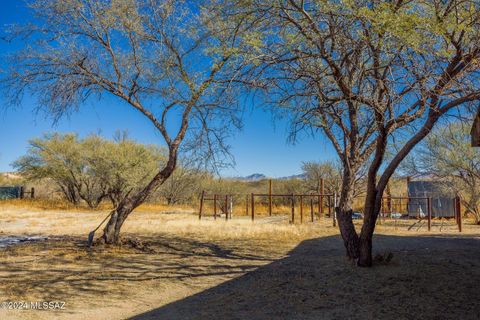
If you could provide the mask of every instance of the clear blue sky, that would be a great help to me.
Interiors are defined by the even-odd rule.
[[[117,130],[128,130],[131,138],[143,143],[161,143],[162,139],[150,123],[134,110],[105,95],[100,101],[93,101],[82,107],[79,111],[68,118],[63,118],[54,126],[52,120],[44,113],[35,113],[35,101],[26,96],[21,107],[14,109],[4,109],[5,103],[4,98],[0,96],[0,172],[11,171],[11,163],[26,152],[29,139],[39,136],[46,132],[77,132],[81,135],[86,135],[90,133],[98,133],[110,139]],[[244,117],[244,128],[229,141],[236,163],[235,167],[221,172],[225,176],[243,176],[255,173],[262,173],[268,176],[277,177],[295,174],[299,173],[302,161],[333,159],[335,154],[329,143],[323,137],[313,138],[305,138],[293,146],[286,142],[288,122],[281,120],[273,120],[271,114],[248,105],[248,109]],[[29,13],[20,1],[4,1],[0,13],[0,25],[3,29],[5,25],[29,20]],[[0,55],[16,50],[14,45],[0,41]],[[3,58],[0,62],[0,68],[4,67]]]

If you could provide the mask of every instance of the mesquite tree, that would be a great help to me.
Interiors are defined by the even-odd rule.
[[[227,86],[230,68],[233,64],[237,70],[242,62],[235,58],[235,36],[242,31],[241,27],[230,23],[218,23],[205,5],[210,5],[210,1],[142,0],[33,0],[28,3],[35,18],[30,24],[14,28],[9,33],[20,35],[25,47],[11,56],[9,69],[2,82],[13,102],[18,102],[24,93],[37,97],[39,107],[47,110],[57,117],[76,109],[86,101],[108,95],[116,97],[119,109],[128,107],[138,111],[158,132],[168,150],[167,161],[144,188],[124,195],[112,213],[100,240],[108,244],[117,243],[122,225],[133,210],[169,178],[176,167],[178,157],[184,145],[194,146],[196,155],[200,149],[209,152],[223,151],[224,143],[214,144],[225,137],[215,128],[236,123],[233,87]]]
[[[43,137],[30,140],[27,155],[20,157],[12,166],[28,181],[32,181],[46,179],[57,186],[58,190],[68,202],[77,205],[83,200],[87,203],[90,208],[96,208],[103,199],[107,197],[107,186],[102,179],[97,179],[92,173],[89,159],[94,155],[96,150],[91,147],[96,146],[102,147],[98,142],[98,137],[90,137],[80,142],[76,134],[45,134]]]
[[[207,175],[208,174],[195,168],[191,168],[187,164],[180,161],[180,165],[177,169],[158,191],[157,194],[166,200],[167,204],[170,205],[181,203],[186,203],[196,198],[201,191],[201,184]]]
[[[314,192],[321,193],[321,180],[324,179],[324,192],[332,194],[336,193],[340,193],[342,181],[342,167],[340,163],[331,161],[319,162],[310,162],[312,161],[302,163],[302,174],[304,175],[305,185],[308,192]],[[365,175],[364,170],[358,174],[354,183],[354,191],[353,198],[357,198],[363,196],[365,192],[364,188],[365,182]]]
[[[480,99],[480,5],[478,1],[434,0],[319,0],[245,1],[225,1],[230,5],[227,15],[242,15],[247,19],[262,19],[266,22],[259,32],[256,50],[244,54],[254,56],[251,72],[257,76],[257,81],[247,84],[266,91],[266,102],[274,106],[289,110],[293,116],[294,132],[306,129],[325,134],[337,152],[343,167],[341,192],[336,210],[342,237],[349,257],[358,260],[359,266],[372,266],[372,239],[384,191],[390,178],[401,162],[418,143],[427,136],[437,122],[455,109],[473,107]],[[365,217],[359,234],[354,227],[351,216],[355,182],[363,165],[367,170],[367,189],[364,206]],[[387,152],[394,143],[397,151],[387,158]],[[398,136],[404,142],[399,145]]]
[[[72,134],[58,135],[60,134],[45,134],[42,138],[38,138],[30,140],[27,155],[23,156],[13,163],[13,167],[28,181],[33,181],[47,178],[57,186],[59,192],[61,192],[66,200],[74,205],[78,205],[81,200],[81,191],[86,184],[90,185],[95,184],[94,191],[85,196],[92,198],[97,198],[99,203],[105,195],[102,188],[97,188],[98,184],[97,181],[93,182],[83,174],[83,163],[81,157],[85,151],[81,147],[76,135]]]
[[[97,135],[91,135],[80,139],[77,134],[64,134],[55,133],[46,134],[42,137],[33,139],[29,142],[30,146],[26,155],[19,158],[12,166],[28,181],[47,179],[55,184],[66,200],[77,206],[82,199],[91,208],[97,208],[103,200],[109,199],[115,208],[120,200],[127,194],[139,190],[154,176],[158,169],[165,160],[164,150],[155,146],[139,144],[125,136],[115,141],[107,140]]]

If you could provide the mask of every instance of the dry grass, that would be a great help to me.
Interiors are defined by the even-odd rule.
[[[165,207],[158,205],[146,205],[132,214],[125,224],[124,231],[126,235],[139,236],[150,236],[167,234],[186,237],[192,236],[215,240],[230,239],[268,239],[293,242],[325,234],[330,235],[336,233],[336,229],[330,226],[330,221],[324,220],[316,224],[315,228],[308,224],[291,226],[288,222],[288,216],[259,217],[253,224],[249,217],[243,216],[236,217],[232,220],[226,221],[220,217],[215,220],[211,217],[204,217],[200,222],[196,213],[191,209],[179,207]],[[0,207],[0,224],[1,232],[12,235],[24,234],[33,235],[71,235],[86,236],[92,230],[109,214],[108,210],[91,211],[55,210],[49,210],[26,208],[20,209],[19,207],[8,205]]]
[[[112,210],[112,207],[110,203],[106,202],[101,203],[99,207],[95,209],[90,208],[84,204],[80,205],[74,205],[64,200],[58,199],[58,200],[42,198],[37,198],[33,199],[27,198],[22,199],[16,199],[2,200],[1,205],[2,208],[12,208],[38,210],[57,210],[77,212],[80,211],[105,211]],[[144,203],[136,210],[142,212],[152,212],[175,211],[193,211],[192,206],[184,205],[178,205],[170,206],[165,204],[151,203]]]
[[[33,199],[29,198],[25,198],[23,199],[16,199],[2,200],[1,204],[2,208],[17,208],[21,209],[42,210],[52,210],[75,211],[89,211],[108,210],[112,207],[107,203],[103,203],[96,209],[91,209],[85,205],[80,205],[76,206],[68,202],[63,200],[59,200],[42,198],[37,198]]]
[[[333,227],[331,219],[324,219],[311,223],[289,225],[289,215],[259,216],[253,224],[246,215],[239,215],[228,221],[206,217],[200,221],[193,209],[186,207],[165,208],[159,205],[145,205],[134,213],[126,222],[124,235],[137,239],[134,246],[86,249],[86,235],[109,213],[108,209],[99,211],[66,209],[45,210],[37,202],[2,202],[0,209],[0,235],[46,235],[50,240],[0,249],[0,294],[3,301],[31,301],[58,300],[67,302],[67,311],[0,311],[0,319],[29,319],[76,318],[119,319],[135,315],[173,303],[177,309],[162,308],[152,318],[179,319],[177,312],[192,312],[179,318],[228,318],[229,312],[245,314],[236,318],[296,318],[295,314],[283,315],[277,314],[261,317],[252,313],[245,301],[255,301],[259,313],[263,309],[257,304],[263,301],[274,309],[296,309],[291,302],[300,303],[311,294],[320,298],[324,289],[331,298],[331,304],[321,308],[337,308],[340,313],[326,312],[325,318],[351,318],[342,307],[349,295],[343,289],[347,282],[359,276],[369,278],[378,276],[385,280],[385,285],[391,286],[396,273],[422,263],[431,263],[429,271],[443,270],[446,259],[441,250],[435,251],[435,261],[430,261],[423,248],[435,248],[435,238],[459,236],[452,222],[440,231],[436,220],[430,233],[424,228],[409,231],[405,228],[387,223],[378,226],[377,233],[396,240],[380,240],[380,247],[395,251],[394,269],[382,268],[358,274],[343,257],[341,242],[337,239],[338,229]],[[468,238],[478,237],[478,227],[465,222],[463,237]],[[405,253],[411,244],[403,244],[403,240],[416,239],[415,245],[422,249],[417,253]],[[462,273],[469,273],[477,261],[461,260]],[[196,294],[208,304],[203,307],[188,299]],[[223,307],[219,310],[209,294],[204,296],[212,288],[213,294]],[[466,259],[456,246],[447,250],[458,250],[457,259]],[[223,283],[233,283],[233,289],[223,289]],[[226,307],[227,296],[237,302]],[[397,287],[398,295],[406,294],[404,287]],[[363,290],[379,290],[362,283]],[[404,255],[408,265],[399,264]],[[322,318],[322,313],[316,316],[299,318]],[[305,311],[315,307],[305,304]],[[300,250],[306,242],[308,250]],[[304,252],[316,252],[310,256]]]
[[[86,314],[99,319],[116,319],[135,314],[197,292],[243,274],[281,257],[301,240],[336,233],[333,227],[320,228],[316,225],[291,226],[287,224],[263,221],[252,222],[245,217],[230,221],[207,219],[199,221],[196,214],[169,210],[168,213],[136,212],[125,224],[125,236],[138,238],[142,242],[141,249],[128,247],[99,249],[90,252],[85,249],[86,234],[100,222],[109,211],[93,212],[51,211],[24,209],[9,206],[0,208],[0,228],[4,234],[13,235],[25,234],[50,236],[50,241],[21,245],[0,251],[0,261],[2,261],[0,291],[4,300],[25,301],[60,300],[68,302],[68,312],[57,313],[49,312],[12,312],[0,313],[2,319],[6,317],[31,319],[48,318],[55,316],[70,318],[84,318]],[[128,297],[128,301],[135,301],[135,307],[117,302],[120,297]],[[150,295],[152,291],[158,292],[155,296]]]

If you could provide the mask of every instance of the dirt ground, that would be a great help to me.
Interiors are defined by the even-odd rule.
[[[159,212],[139,211],[129,218],[125,227],[125,237],[132,240],[122,247],[86,249],[86,236],[108,212],[83,212],[33,209],[14,206],[0,206],[0,238],[8,236],[47,236],[48,240],[11,246],[0,250],[0,302],[64,302],[64,310],[10,310],[0,307],[0,319],[314,319],[480,319],[480,303],[477,298],[480,279],[480,228],[465,222],[463,234],[458,233],[452,222],[434,222],[431,233],[425,226],[409,230],[405,226],[386,222],[378,226],[375,238],[375,252],[384,255],[393,252],[393,260],[387,264],[379,262],[371,269],[358,268],[346,259],[338,232],[327,219],[290,226],[287,219],[259,217],[253,224],[247,217],[238,217],[230,221],[206,219],[201,221],[193,214],[183,210]],[[26,308],[23,303],[16,307]]]

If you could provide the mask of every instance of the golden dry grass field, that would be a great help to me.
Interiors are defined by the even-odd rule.
[[[479,319],[478,285],[480,281],[480,228],[465,221],[463,233],[458,233],[452,222],[434,222],[432,231],[428,232],[425,226],[409,230],[403,225],[386,222],[378,226],[374,250],[381,254],[393,252],[393,260],[387,264],[379,262],[371,269],[359,269],[345,258],[337,228],[333,227],[330,218],[292,225],[288,224],[288,216],[259,216],[253,224],[248,217],[239,215],[228,221],[207,217],[200,221],[192,208],[173,208],[151,205],[141,207],[126,222],[124,236],[131,240],[122,247],[86,249],[86,236],[107,214],[109,210],[89,211],[38,202],[0,202],[0,239],[9,236],[46,236],[47,240],[0,248],[0,302],[31,302],[54,301],[65,302],[64,310],[0,310],[0,319],[308,319]]]

